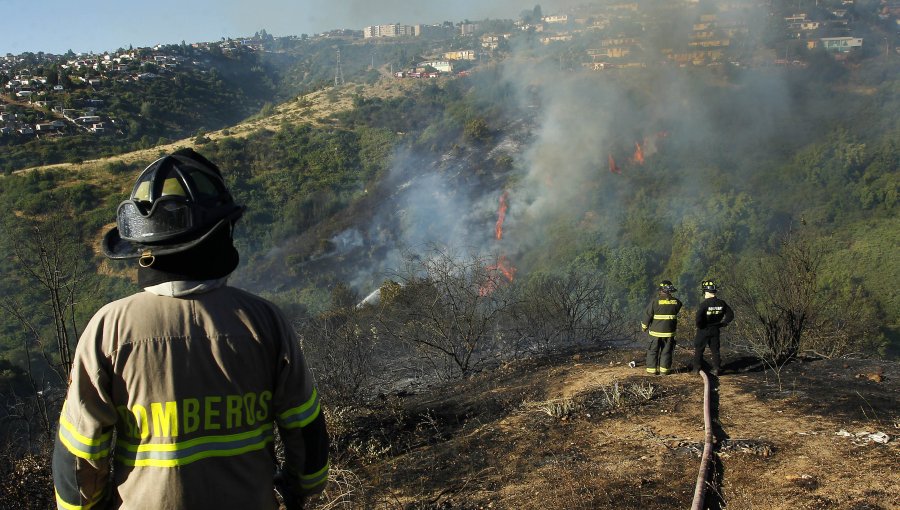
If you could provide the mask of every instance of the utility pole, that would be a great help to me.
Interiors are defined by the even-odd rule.
[[[344,80],[341,61],[340,49],[338,47],[337,52],[337,59],[335,76],[334,81],[334,86],[336,87],[340,86],[344,84]]]

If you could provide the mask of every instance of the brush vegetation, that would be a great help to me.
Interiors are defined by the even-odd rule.
[[[677,389],[634,381],[620,371],[604,384],[582,385],[579,393],[554,391],[542,381],[491,383],[492,369],[582,350],[589,353],[636,338],[637,317],[661,277],[674,280],[686,305],[679,336],[688,340],[701,279],[714,278],[738,312],[728,345],[765,364],[784,389],[783,373],[804,357],[896,357],[900,343],[900,304],[897,297],[900,182],[900,100],[892,60],[844,66],[828,60],[802,68],[637,69],[558,76],[559,59],[533,51],[476,69],[470,76],[399,84],[356,70],[357,83],[280,101],[271,91],[228,89],[228,80],[196,75],[195,87],[149,88],[138,95],[166,108],[143,112],[152,121],[129,133],[124,148],[141,150],[102,159],[113,147],[36,141],[4,151],[0,191],[3,233],[0,237],[0,378],[8,404],[0,413],[5,444],[20,444],[33,455],[46,455],[66,378],[66,347],[73,348],[81,325],[105,302],[134,292],[133,269],[101,259],[97,243],[140,169],[174,147],[193,146],[221,168],[238,202],[248,206],[235,234],[243,262],[231,281],[276,301],[294,319],[328,407],[338,450],[329,507],[444,508],[470,496],[510,487],[510,471],[481,452],[462,472],[448,451],[480,452],[482,443],[511,428],[561,439],[565,421],[577,430],[604,416],[677,409]],[[633,480],[613,476],[611,486],[598,486],[574,473],[607,477],[584,442],[522,458],[518,471],[547,474],[559,508],[601,508],[635,484],[657,486],[664,481],[631,464]],[[420,384],[481,384],[503,389],[481,395],[492,407],[450,398],[437,408],[401,399]],[[326,45],[314,54],[319,61],[296,63],[283,76],[325,76]],[[685,506],[685,495],[664,496],[660,489],[651,500],[629,500],[633,508]],[[668,441],[649,429],[630,428],[627,441]],[[752,508],[771,507],[744,494],[757,480],[731,489]],[[526,493],[504,495],[509,508],[529,506]],[[747,400],[752,381],[743,381],[727,389]],[[501,195],[510,201],[506,225],[496,214]],[[18,466],[40,481],[45,474],[27,462]],[[411,468],[434,474],[408,485]],[[361,307],[361,299],[378,288],[381,299]],[[431,444],[442,463],[434,466],[423,448]],[[666,479],[691,480],[688,470],[668,473]],[[123,93],[122,116],[138,103]],[[71,164],[16,171],[57,160]],[[23,494],[21,486],[9,486],[4,495]],[[19,468],[4,466],[6,481]],[[435,480],[453,482],[440,491]],[[772,439],[787,448],[789,438]]]

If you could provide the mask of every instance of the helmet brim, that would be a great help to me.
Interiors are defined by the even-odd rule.
[[[158,244],[145,244],[123,239],[119,232],[118,226],[112,228],[105,234],[101,243],[101,250],[106,257],[115,260],[136,259],[142,257],[148,249],[153,256],[163,256],[183,252],[199,245],[215,233],[241,217],[244,211],[244,207],[238,207],[229,215],[221,219],[206,232],[202,236],[181,242]]]

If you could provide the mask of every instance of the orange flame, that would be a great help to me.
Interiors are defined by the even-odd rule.
[[[495,228],[495,235],[498,240],[502,239],[503,231],[503,225],[507,209],[508,209],[507,200],[508,193],[505,191],[500,197],[500,202],[498,214],[498,217]]]
[[[513,282],[517,269],[513,266],[511,264],[505,255],[500,255],[500,256],[496,265],[489,266],[487,270],[493,270],[499,272],[505,276],[509,282]]]
[[[510,283],[514,281],[515,274],[517,270],[509,261],[505,255],[500,255],[496,264],[485,267],[487,274],[487,279],[482,285],[479,290],[479,295],[483,297],[490,295],[500,287],[500,275],[506,278]]]
[[[635,150],[633,158],[633,161],[638,164],[643,165],[644,163],[644,156],[643,151],[639,143],[635,141]]]
[[[609,169],[611,173],[621,174],[621,170],[620,169],[616,164],[611,153],[608,155],[608,159]]]

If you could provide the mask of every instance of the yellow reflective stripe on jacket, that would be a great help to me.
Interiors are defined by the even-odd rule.
[[[671,320],[676,318],[676,315],[653,315],[653,319],[656,320]]]
[[[116,458],[125,465],[140,467],[146,466],[161,467],[173,467],[186,465],[205,458],[235,456],[252,451],[260,450],[274,440],[273,425],[269,423],[255,429],[244,433],[220,436],[207,436],[181,442],[161,444],[148,444],[134,445],[122,440],[117,441],[117,453]]]
[[[97,438],[90,438],[78,432],[76,427],[65,419],[64,410],[60,417],[60,424],[58,435],[61,442],[71,454],[77,457],[89,460],[94,460],[108,457],[111,444],[111,432],[103,434]]]
[[[674,337],[676,333],[672,332],[665,332],[667,333],[654,331],[650,330],[649,335],[654,337],[661,338],[667,338]]]
[[[55,498],[57,503],[57,507],[66,510],[88,510],[94,507],[103,500],[103,490],[100,491],[93,497],[91,501],[83,505],[77,505],[69,503],[63,500],[56,489],[54,487]]]
[[[319,397],[315,387],[309,400],[303,404],[297,407],[289,409],[278,415],[279,426],[289,429],[301,427],[304,427],[313,421],[320,413],[320,406]]]
[[[658,304],[663,305],[673,305],[678,304],[678,301],[674,299],[670,300],[662,300],[662,299],[658,301]]]
[[[314,473],[302,475],[300,476],[301,488],[306,489],[311,489],[327,481],[330,467],[330,462],[326,462],[325,466],[320,470]]]

